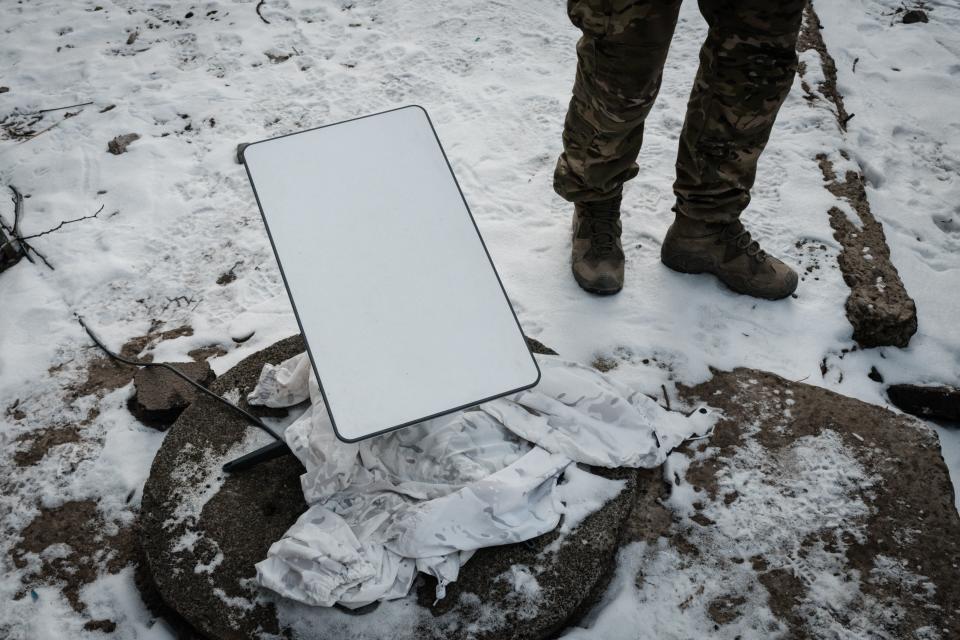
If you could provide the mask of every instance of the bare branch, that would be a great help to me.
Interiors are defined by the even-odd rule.
[[[46,266],[52,270],[56,270],[53,266],[47,259],[43,254],[38,251],[31,245],[25,244],[24,246],[29,250],[27,251],[33,252]]]
[[[88,102],[69,105],[67,106],[47,109],[43,109],[36,112],[37,113],[45,113],[59,110],[70,109],[68,108],[87,106],[93,104],[93,101],[88,101]]]
[[[55,227],[39,233],[19,238],[21,241],[35,238],[52,233],[59,230],[65,225],[89,219],[97,218],[99,214],[103,211],[105,205],[101,205],[100,209],[94,214],[81,217],[76,219],[63,221]]]

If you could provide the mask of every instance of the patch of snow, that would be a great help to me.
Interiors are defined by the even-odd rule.
[[[513,609],[513,613],[521,620],[527,620],[535,618],[539,611],[539,605],[542,599],[542,593],[541,588],[533,571],[528,566],[515,564],[506,572],[497,577],[511,586],[511,591],[507,596],[506,601]]]
[[[561,534],[567,534],[573,531],[588,516],[598,510],[605,504],[617,496],[626,485],[626,481],[609,479],[589,472],[576,464],[572,464],[564,471],[563,482],[557,486],[556,495],[563,504],[563,519],[559,528]]]

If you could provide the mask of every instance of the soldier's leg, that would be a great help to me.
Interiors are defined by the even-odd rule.
[[[637,174],[636,158],[641,147],[644,120],[652,107],[660,85],[662,69],[677,20],[681,0],[568,0],[568,13],[572,21],[584,33],[577,46],[578,63],[574,88],[563,131],[563,152],[558,161],[554,177],[554,188],[559,195],[571,202],[586,202],[607,200],[619,196],[623,183]]]
[[[778,110],[790,90],[797,67],[796,43],[805,0],[700,0],[700,8],[710,26],[681,136],[677,164],[675,220],[661,246],[661,261],[671,269],[689,273],[711,273],[736,292],[777,300],[794,293],[799,277],[786,263],[765,253],[737,218],[749,202],[759,157],[767,142]]]
[[[797,67],[796,45],[805,0],[700,0],[700,8],[710,27],[707,39],[701,50],[700,63],[681,136],[677,162],[677,177],[674,187],[679,212],[691,218],[718,223],[734,221],[748,204],[759,157],[767,142],[777,114],[791,87]]]

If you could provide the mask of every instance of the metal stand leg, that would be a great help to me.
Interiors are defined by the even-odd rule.
[[[223,470],[229,473],[242,471],[251,468],[259,463],[268,461],[292,453],[286,443],[282,441],[276,441],[244,455],[223,465]]]

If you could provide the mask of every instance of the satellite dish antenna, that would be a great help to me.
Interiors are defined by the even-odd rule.
[[[352,443],[525,389],[539,382],[540,372],[426,111],[418,106],[409,106],[249,144],[242,157],[337,437]]]

